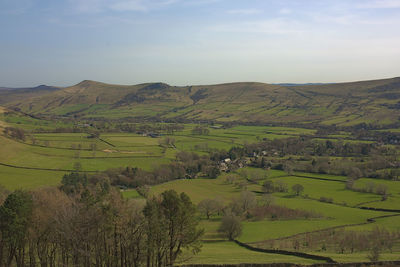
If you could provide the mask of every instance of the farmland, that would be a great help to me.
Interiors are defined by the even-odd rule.
[[[282,127],[252,127],[240,126],[229,129],[211,129],[208,136],[200,136],[191,134],[191,129],[196,126],[189,124],[181,131],[169,136],[174,139],[174,146],[161,146],[159,142],[168,135],[157,138],[130,133],[103,133],[100,138],[88,138],[88,133],[32,133],[24,140],[16,140],[0,136],[1,143],[3,147],[0,152],[0,160],[2,171],[5,177],[10,177],[8,173],[13,173],[11,180],[19,180],[14,183],[3,183],[8,189],[25,188],[31,188],[39,186],[45,186],[49,184],[49,180],[53,180],[52,185],[56,184],[64,172],[74,170],[74,165],[79,161],[81,171],[88,172],[103,171],[107,169],[130,166],[151,170],[154,166],[174,160],[177,151],[195,151],[199,153],[205,153],[211,149],[223,149],[228,150],[234,146],[240,146],[247,142],[255,142],[262,138],[284,138],[290,136],[295,136],[314,132],[307,129],[282,128],[286,130],[281,134]],[[21,115],[13,115],[3,117],[2,123],[12,127],[20,127],[28,132],[37,129],[51,130],[61,126],[68,126],[68,124],[51,124],[47,121],[40,121]],[[32,177],[24,178],[23,169],[16,169],[12,167],[26,168]],[[59,173],[58,177],[54,178],[57,172]],[[13,179],[20,176],[20,179]]]
[[[243,231],[236,239],[254,247],[301,251],[316,255],[328,257],[338,262],[368,261],[368,250],[338,252],[337,245],[333,242],[326,250],[321,250],[321,245],[292,245],[309,236],[332,231],[342,234],[349,232],[368,233],[379,227],[392,232],[400,232],[400,185],[398,181],[360,177],[350,190],[346,185],[349,177],[338,174],[324,174],[320,172],[298,171],[311,159],[301,159],[305,156],[276,153],[264,157],[277,166],[284,161],[294,162],[295,171],[277,168],[241,167],[228,173],[223,172],[213,179],[201,175],[194,179],[178,179],[150,186],[149,196],[156,196],[167,190],[173,190],[186,193],[196,205],[207,199],[217,199],[226,206],[242,196],[244,192],[251,192],[255,197],[257,202],[262,202],[265,196],[264,183],[284,184],[288,190],[269,194],[274,204],[287,210],[298,211],[309,214],[310,218],[249,217],[242,221]],[[345,131],[322,138],[313,129],[276,126],[251,126],[237,125],[229,128],[218,126],[206,126],[207,134],[193,133],[200,124],[187,124],[173,132],[161,132],[154,136],[144,133],[134,133],[106,131],[97,136],[92,136],[91,126],[78,126],[79,132],[55,132],[58,128],[77,127],[76,122],[62,121],[53,124],[51,120],[35,119],[19,113],[13,112],[7,114],[1,113],[1,127],[16,127],[25,130],[25,139],[16,139],[4,134],[0,136],[2,147],[0,151],[0,184],[9,190],[22,189],[35,190],[46,187],[60,185],[63,174],[75,171],[91,175],[112,169],[131,167],[137,167],[150,172],[162,165],[175,162],[180,152],[188,152],[202,155],[244,147],[252,143],[301,138],[314,138],[315,142],[350,142],[355,145],[374,143],[351,139],[351,134]],[[201,252],[189,259],[188,263],[231,263],[250,262],[254,263],[275,262],[289,262],[307,264],[315,263],[320,261],[299,257],[257,252],[241,247],[222,236],[218,231],[222,214],[215,214],[208,219],[199,213],[201,227],[205,229]],[[400,244],[398,240],[393,245],[392,252],[381,251],[380,260],[399,260]],[[127,199],[133,201],[144,200],[143,196],[136,189],[122,188],[122,195]],[[384,198],[373,190],[363,190],[372,186],[374,188],[384,187],[389,189]],[[335,167],[335,162],[349,162],[344,156],[330,156],[331,165]],[[300,195],[293,194],[291,187],[301,184],[303,189]],[[169,124],[159,124],[154,126],[163,129]],[[137,129],[145,124],[134,124]],[[361,208],[374,208],[379,210],[370,210]],[[366,156],[362,162],[369,162]],[[318,162],[319,158],[314,156],[314,161]],[[228,256],[234,251],[235,257]]]
[[[387,267],[400,266],[400,13],[400,0],[273,1],[185,0],[96,0],[24,1],[0,0],[0,267],[331,267]]]

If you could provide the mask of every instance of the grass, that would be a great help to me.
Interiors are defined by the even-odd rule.
[[[0,166],[0,184],[9,190],[24,189],[35,189],[41,187],[47,187],[54,186],[58,186],[64,173],[62,172],[51,171],[33,170],[28,170],[12,168],[4,166]]]
[[[345,176],[332,175],[328,174],[312,173],[300,172],[296,173],[295,171],[294,175],[296,175],[300,177],[303,176],[313,177],[321,179],[332,180],[339,180],[345,182],[349,179]]]
[[[121,191],[122,194],[125,199],[131,199],[142,198],[142,197],[136,190],[132,189],[130,190],[125,190]]]
[[[204,242],[200,253],[195,256],[183,264],[228,264],[251,263],[276,263],[295,262],[301,264],[312,264],[319,262],[292,256],[264,253],[251,251],[247,249],[243,248],[232,242],[224,241],[218,241],[216,242]]]
[[[332,198],[334,203],[347,205],[354,206],[360,203],[372,201],[377,201],[381,199],[381,197],[375,194],[370,194],[351,191],[345,188],[345,183],[341,182],[325,180],[317,180],[301,177],[291,176],[289,177],[285,177],[272,179],[273,181],[278,179],[285,182],[291,191],[292,186],[296,184],[301,184],[304,188],[302,195],[318,200],[322,197],[328,198]]]
[[[305,220],[280,220],[272,221],[268,220],[256,221],[248,221],[244,222],[244,226],[242,235],[239,238],[240,241],[245,243],[256,242],[282,237],[289,236],[300,233],[322,229],[338,225],[341,224],[335,221],[327,219],[323,220]]]
[[[346,253],[342,254],[338,253],[333,253],[319,252],[318,255],[330,257],[334,260],[338,262],[344,263],[359,262],[369,262],[368,256],[368,252],[358,252],[350,254],[351,253]],[[387,261],[399,261],[400,257],[398,253],[394,252],[395,253],[381,253],[380,258],[380,260]]]
[[[374,229],[376,227],[383,227],[391,231],[400,231],[400,216],[396,216],[394,217],[390,217],[375,219],[376,223],[371,224],[367,224],[359,226],[348,227],[344,228],[347,230],[358,231],[370,231]]]
[[[224,175],[223,175],[215,179],[195,179],[191,180],[187,179],[177,180],[158,185],[151,188],[151,192],[153,195],[157,195],[167,190],[174,189],[179,193],[184,192],[188,194],[193,202],[197,204],[202,200],[206,198],[220,198],[226,202],[228,202],[233,198],[240,194],[241,190],[237,188],[233,185],[229,185],[225,183]]]
[[[338,206],[305,199],[293,199],[277,198],[275,203],[291,208],[312,211],[321,214],[324,218],[316,219],[281,220],[272,221],[270,220],[254,221],[248,221],[244,223],[244,229],[242,234],[239,239],[243,242],[254,242],[277,238],[317,230],[323,229],[335,226],[364,223],[366,222],[368,218],[384,215],[383,212],[368,211]]]
[[[37,168],[62,169],[73,169],[75,162],[80,162],[84,171],[91,171],[130,166],[150,170],[156,166],[174,160],[178,151],[192,151],[203,154],[212,149],[229,149],[234,146],[240,146],[248,142],[256,142],[265,138],[270,139],[292,137],[315,134],[314,130],[286,127],[254,126],[236,126],[229,129],[218,129],[210,128],[210,134],[201,136],[190,134],[196,124],[186,124],[184,130],[168,136],[175,139],[175,148],[163,148],[158,143],[164,138],[152,138],[136,134],[124,133],[105,133],[100,136],[106,142],[96,139],[89,139],[85,133],[66,134],[62,133],[52,133],[34,134],[38,145],[33,145],[29,139],[24,143],[0,136],[2,147],[0,151],[0,162],[13,165]],[[400,230],[400,216],[378,219],[376,223],[364,224],[369,218],[385,215],[389,213],[361,209],[350,207],[361,203],[365,206],[379,208],[400,209],[400,182],[363,178],[356,181],[355,186],[361,188],[368,183],[383,184],[389,188],[389,198],[385,201],[380,201],[381,197],[375,194],[356,192],[344,189],[347,177],[312,173],[296,173],[289,177],[284,171],[276,170],[263,171],[247,167],[236,172],[237,183],[243,183],[247,190],[260,192],[262,183],[267,179],[275,181],[280,180],[288,184],[289,189],[295,184],[302,184],[304,188],[303,196],[296,197],[290,192],[273,194],[275,203],[289,208],[307,210],[321,215],[321,218],[284,220],[257,220],[250,219],[243,222],[243,233],[238,239],[243,242],[258,242],[331,227],[358,224],[362,225],[345,227],[349,230],[367,231],[376,226],[381,226],[391,230]],[[221,217],[216,216],[209,220],[201,219],[201,225],[205,230],[204,240],[202,252],[191,259],[188,263],[208,264],[287,262],[310,264],[315,262],[293,257],[253,252],[221,239],[218,229]],[[239,196],[242,190],[236,185],[226,183],[226,174],[222,174],[216,179],[210,179],[176,180],[151,187],[150,194],[157,195],[169,189],[187,193],[195,204],[206,198],[220,198],[227,204],[234,198]],[[30,170],[0,166],[0,184],[10,190],[19,189],[32,189],[40,187],[59,185],[63,171]],[[16,116],[7,118],[12,125],[22,125],[23,129],[32,130],[44,127],[54,127],[43,121]],[[324,253],[336,260],[345,262],[366,260],[366,253],[344,254]],[[243,176],[243,172],[250,176],[264,171],[267,177],[254,184],[250,183]],[[124,198],[145,201],[136,190],[125,190],[121,192]],[[332,198],[334,205],[318,201],[321,197]],[[93,106],[91,111],[104,110],[107,106]],[[290,116],[292,110],[284,112],[279,109],[273,111]],[[395,259],[394,255],[384,254],[383,259]],[[90,150],[92,144],[96,145],[95,151]],[[76,106],[62,112],[76,110]],[[220,109],[217,104],[209,108]],[[0,113],[0,122],[5,117]],[[127,113],[133,110],[127,107]],[[116,113],[108,116],[120,116]],[[159,111],[166,107],[159,106]],[[347,135],[343,133],[338,137]],[[256,194],[259,199],[261,194]]]
[[[293,88],[277,85],[257,83],[236,83],[201,86],[168,87],[161,90],[140,90],[141,85],[125,86],[103,84],[96,82],[87,82],[36,97],[26,99],[23,95],[18,100],[21,111],[53,115],[65,115],[71,113],[75,113],[85,118],[113,118],[138,117],[143,118],[158,117],[162,119],[194,119],[208,121],[232,121],[269,123],[278,122],[304,123],[315,122],[345,126],[357,124],[362,122],[382,125],[396,122],[398,115],[387,105],[396,103],[394,99],[382,98],[381,92],[370,91],[375,86],[392,86],[396,79],[389,79],[382,81],[368,81],[352,83],[300,86]],[[112,105],[123,99],[128,94],[137,93],[144,97],[145,101],[140,103],[132,102],[119,106]],[[205,90],[204,98],[197,101],[190,99],[200,90]],[[16,100],[11,97],[9,105],[16,104]],[[348,98],[349,91],[354,97]]]
[[[269,220],[253,221],[252,220],[244,222],[243,234],[238,238],[243,242],[253,242],[276,238],[311,231],[337,226],[352,224],[361,224],[366,222],[368,218],[380,216],[386,214],[383,212],[371,211],[320,202],[315,200],[299,197],[295,197],[290,193],[278,193],[273,195],[275,196],[275,203],[281,205],[291,208],[311,211],[321,215],[323,217],[315,219],[279,220],[273,221]],[[161,185],[154,186],[150,191],[154,194],[158,194],[169,189],[174,189],[179,192],[185,192],[190,196],[194,203],[199,203],[202,199],[219,197],[226,202],[240,194],[240,190],[234,186],[225,183],[224,176],[220,176],[219,178],[211,180],[207,179],[183,180],[169,182]],[[288,179],[292,179],[291,183],[296,183],[303,180],[308,183],[304,186],[312,192],[313,187],[317,194],[321,193],[328,196],[332,194],[338,195],[337,191],[343,190],[343,183],[339,182],[325,181],[295,177],[287,177],[282,180]],[[207,230],[206,239],[218,239],[217,231],[219,220],[215,218],[211,221],[203,221],[202,224]],[[348,201],[354,198],[354,203],[364,200],[363,194],[350,191],[346,191],[340,198]],[[279,176],[283,173],[280,171],[274,171],[271,175]],[[370,194],[365,194],[368,198]],[[281,179],[283,178],[271,178],[274,179]],[[252,171],[249,168],[247,172]],[[325,185],[329,182],[329,186]]]
[[[378,201],[381,200],[381,196],[377,195],[377,201],[372,203],[366,203],[361,206],[388,209],[395,209],[400,210],[400,181],[392,181],[379,179],[363,178],[362,179],[358,179],[355,184],[356,189],[357,188],[365,188],[368,183],[373,184],[376,186],[382,185],[386,186],[388,195],[389,195],[388,199],[384,201]]]

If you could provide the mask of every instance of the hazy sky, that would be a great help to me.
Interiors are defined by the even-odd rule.
[[[85,79],[122,84],[162,81],[173,85],[202,84],[240,81],[279,82],[336,82],[400,76],[400,0],[0,0],[0,86],[31,86],[41,84],[64,86],[75,84]]]

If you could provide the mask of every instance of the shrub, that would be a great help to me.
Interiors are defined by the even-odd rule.
[[[240,218],[236,216],[232,215],[227,215],[222,218],[221,224],[218,230],[221,233],[225,236],[230,240],[233,240],[238,237],[242,233],[242,229],[243,227]]]

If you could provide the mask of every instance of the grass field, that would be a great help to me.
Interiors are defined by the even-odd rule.
[[[7,172],[0,170],[0,175],[6,177],[0,183],[9,188],[15,188],[15,184],[7,181],[17,179],[19,186],[29,188],[51,184],[57,184],[56,180],[61,178],[63,171],[74,170],[74,166],[78,161],[81,165],[82,170],[91,172],[126,166],[139,167],[149,170],[160,164],[166,163],[175,159],[175,154],[179,151],[193,151],[201,154],[214,149],[223,149],[228,150],[234,146],[239,146],[247,142],[255,142],[262,139],[284,138],[288,136],[296,136],[302,134],[312,134],[313,130],[280,127],[238,126],[228,129],[210,129],[210,135],[192,135],[191,130],[197,125],[188,123],[183,130],[168,137],[175,139],[175,147],[161,147],[160,143],[164,137],[154,138],[136,134],[122,133],[110,133],[102,134],[100,139],[94,138],[87,138],[88,134],[84,133],[35,133],[27,137],[25,141],[13,140],[0,135],[0,140],[3,146],[0,152],[0,163],[17,167],[28,168],[27,170],[20,169],[11,175]],[[7,121],[10,121],[10,126],[23,128],[28,131],[41,128],[51,127],[72,126],[61,123],[49,126],[49,122],[31,118],[20,114],[6,116]],[[24,173],[37,172],[40,170],[44,173],[49,172],[49,174],[35,176],[34,182],[24,177]],[[2,125],[6,123],[0,119]],[[54,182],[49,184],[49,179]]]
[[[376,219],[374,223],[367,223],[368,219],[386,215],[386,212],[366,210],[351,207],[365,201],[380,201],[380,197],[374,194],[356,192],[344,189],[344,183],[338,181],[345,181],[346,177],[326,175],[312,175],[305,173],[296,173],[304,177],[284,176],[284,171],[270,171],[267,179],[284,181],[290,186],[296,183],[302,184],[305,188],[303,196],[295,197],[292,192],[284,193],[274,193],[275,203],[289,208],[307,210],[321,215],[321,217],[312,219],[272,220],[265,220],[255,221],[251,219],[243,223],[243,232],[238,239],[242,242],[249,243],[255,243],[278,238],[287,237],[298,234],[337,227],[354,231],[369,231],[378,226],[394,231],[400,231],[400,216]],[[179,192],[186,192],[196,204],[206,198],[220,198],[226,202],[239,196],[241,189],[225,182],[225,178],[222,174],[219,178],[212,180],[207,179],[185,180],[174,181],[164,184],[155,186],[150,190],[154,195],[169,189],[174,189]],[[203,239],[215,241],[204,243],[204,253],[193,258],[191,262],[200,263],[219,263],[220,254],[210,255],[213,247],[222,245],[221,236],[218,232],[219,218],[215,217],[210,220],[201,219],[201,226],[207,231]],[[329,256],[340,262],[368,261],[367,253],[342,254],[332,253],[324,253],[316,251],[314,254]],[[397,253],[383,253],[382,260],[398,260]],[[334,203],[324,203],[317,200],[322,196],[334,198]],[[252,190],[258,187],[249,183],[247,189]],[[329,181],[306,178],[304,176],[325,179]],[[252,169],[247,169],[246,173],[251,173]],[[396,186],[395,182],[387,182]],[[342,202],[346,202],[348,206],[344,206]],[[244,255],[240,257],[245,259],[248,257]],[[203,261],[206,257],[211,260]],[[395,251],[400,250],[398,246]],[[258,262],[255,258],[253,262]]]
[[[48,122],[16,115],[4,117],[0,108],[0,128],[6,125],[23,128],[28,131],[28,136],[25,141],[19,141],[0,135],[0,184],[10,190],[35,188],[59,185],[62,177],[66,172],[74,170],[76,163],[80,163],[82,171],[93,172],[128,166],[150,170],[159,165],[173,161],[178,151],[192,151],[203,155],[214,150],[228,150],[233,147],[256,142],[265,139],[275,139],[307,135],[312,136],[316,130],[287,127],[255,126],[237,126],[227,129],[209,127],[209,135],[193,135],[191,131],[197,124],[185,124],[183,130],[176,133],[155,138],[132,133],[102,133],[99,138],[89,138],[87,133],[29,133],[39,128],[48,129],[73,125],[62,123],[51,125]],[[289,192],[272,194],[275,204],[289,208],[312,212],[320,217],[308,219],[303,218],[291,219],[259,219],[249,218],[243,222],[243,232],[237,239],[246,243],[259,243],[267,240],[290,237],[290,236],[335,227],[356,231],[369,231],[376,226],[384,227],[392,231],[400,231],[400,216],[375,219],[374,222],[367,223],[368,219],[396,213],[361,209],[357,206],[388,209],[400,209],[400,182],[395,181],[360,178],[355,184],[355,188],[362,188],[371,183],[385,185],[388,189],[388,199],[384,202],[379,194],[352,191],[345,188],[347,177],[335,175],[295,172],[290,175],[280,170],[263,170],[246,167],[229,174],[237,177],[235,183],[229,183],[226,179],[228,174],[223,173],[216,179],[201,178],[176,180],[150,187],[150,195],[157,195],[169,189],[187,193],[195,204],[207,198],[216,198],[227,204],[239,196],[243,190],[256,192],[257,200],[261,199],[262,185],[266,180],[281,181],[287,185]],[[205,230],[203,249],[199,254],[190,259],[187,263],[208,264],[291,262],[309,264],[317,262],[296,257],[254,252],[246,249],[224,239],[217,231],[221,220],[221,216],[215,216],[208,220],[203,216],[200,223]],[[340,254],[330,252],[314,251],[315,254],[328,256],[340,262],[366,261],[366,253]],[[127,199],[145,201],[134,188],[120,192]],[[384,252],[381,258],[387,260],[397,260],[400,247],[396,245],[393,254]],[[291,189],[294,184],[300,184],[305,188],[300,196],[295,196]],[[255,183],[246,179],[261,172],[266,176]],[[161,144],[165,137],[174,138],[174,146],[165,146]],[[332,199],[332,203],[320,202],[321,198]],[[62,113],[72,111],[76,108],[58,110]],[[344,133],[333,138],[347,137],[348,133]]]
[[[318,263],[318,261],[309,260],[298,257],[264,253],[251,251],[241,247],[232,242],[224,241],[215,241],[211,242],[204,242],[200,253],[196,255],[184,264],[227,264],[250,263],[278,263],[295,262],[301,264],[311,264]]]
[[[52,171],[36,170],[32,170],[18,169],[4,166],[0,166],[0,184],[4,186],[9,190],[24,189],[33,189],[41,187],[55,186],[59,184],[64,173],[65,172]]]
[[[166,190],[173,189],[177,191],[178,193],[183,192],[188,193],[194,203],[198,203],[202,200],[206,198],[221,198],[224,202],[228,202],[240,194],[241,190],[233,185],[226,184],[225,180],[223,175],[216,179],[209,179],[179,180],[166,183],[152,187],[151,193],[156,195],[161,193]]]

